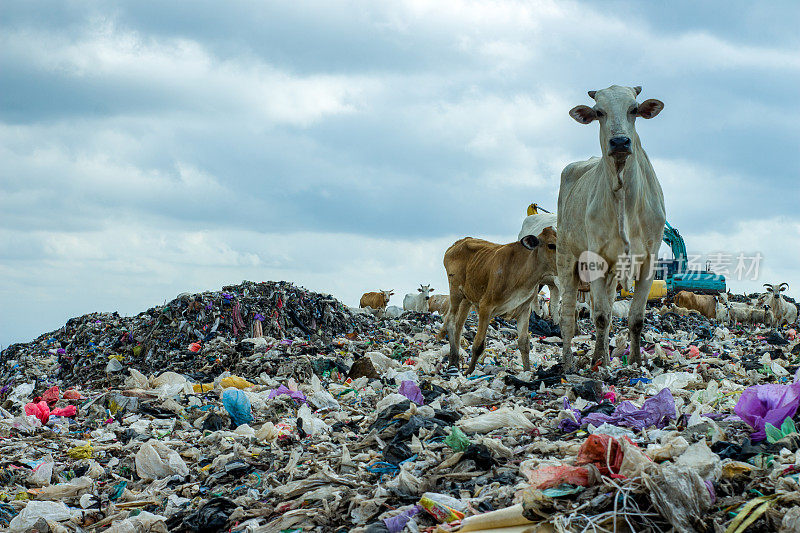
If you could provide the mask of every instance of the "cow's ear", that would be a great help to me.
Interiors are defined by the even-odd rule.
[[[539,240],[536,236],[532,235],[527,235],[521,239],[520,242],[526,249],[531,250],[535,249],[539,244]]]
[[[638,116],[647,119],[653,118],[659,114],[664,107],[664,103],[659,100],[655,99],[648,99],[641,103],[638,108]]]
[[[597,115],[594,109],[585,105],[580,105],[573,108],[569,111],[569,115],[575,120],[580,123],[584,124],[588,124],[597,119]]]
[[[435,289],[434,288],[430,288],[429,291],[430,292],[434,292]]]

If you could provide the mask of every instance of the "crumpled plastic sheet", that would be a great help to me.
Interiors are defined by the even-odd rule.
[[[765,440],[766,436],[765,425],[769,423],[778,428],[786,418],[794,416],[800,404],[800,381],[789,385],[774,384],[754,385],[749,387],[743,391],[733,411],[746,423],[755,430],[751,437],[755,441]]]
[[[705,482],[691,467],[684,465],[674,465],[667,463],[660,466],[653,474],[645,473],[643,477],[644,482],[649,490],[648,494],[652,503],[669,522],[673,527],[675,531],[706,531],[706,511],[712,506],[712,497]]]
[[[585,467],[568,465],[559,465],[557,466],[546,466],[534,470],[521,472],[527,477],[532,487],[538,489],[545,489],[557,486],[563,484],[567,484],[588,487],[591,483],[591,478],[589,470]]]
[[[669,388],[664,388],[659,393],[645,401],[641,408],[637,408],[631,401],[622,401],[611,416],[597,412],[589,414],[582,418],[582,425],[589,424],[598,426],[604,423],[620,426],[642,429],[654,426],[661,429],[671,420],[676,418],[676,412],[674,399]]]
[[[399,393],[418,405],[424,405],[424,398],[421,391],[420,387],[413,381],[409,380],[405,380],[401,382],[399,389]]]
[[[268,395],[268,399],[273,399],[281,395],[286,395],[293,399],[303,403],[307,403],[307,399],[304,393],[300,391],[292,390],[284,385],[280,385],[277,389],[271,390]]]

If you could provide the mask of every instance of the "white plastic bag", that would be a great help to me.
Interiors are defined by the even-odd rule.
[[[50,521],[58,522],[67,520],[72,517],[72,513],[65,503],[61,502],[30,500],[25,507],[10,523],[9,528],[10,533],[24,533],[30,530],[40,518]]]
[[[312,435],[329,430],[329,426],[321,419],[313,416],[309,407],[304,404],[298,410],[298,417],[303,421],[303,429],[307,434]]]
[[[506,409],[499,409],[496,411],[491,412],[468,419],[461,419],[457,424],[466,434],[484,433],[488,433],[500,428],[511,429],[534,430],[535,426],[521,411]]]
[[[141,446],[135,457],[135,464],[137,475],[144,480],[157,480],[177,474],[184,476],[189,475],[189,469],[179,454],[158,441],[150,440]]]

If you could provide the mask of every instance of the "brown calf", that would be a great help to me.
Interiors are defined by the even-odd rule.
[[[431,295],[428,301],[428,306],[429,312],[437,312],[443,317],[446,315],[449,309],[450,301],[449,295],[440,295]]]
[[[385,309],[391,297],[394,293],[392,289],[387,291],[382,290],[377,292],[368,292],[363,294],[360,300],[359,306],[362,308],[369,307],[375,309]]]
[[[518,344],[522,357],[523,369],[530,370],[528,326],[533,299],[537,296],[539,286],[544,275],[554,275],[556,271],[556,234],[552,227],[546,227],[539,236],[527,235],[517,242],[503,245],[469,237],[461,239],[448,248],[444,256],[444,265],[447,272],[450,291],[450,309],[443,326],[449,337],[450,348],[449,365],[459,368],[459,347],[462,330],[470,309],[474,305],[478,310],[479,323],[472,347],[472,355],[468,372],[472,372],[485,347],[484,342],[491,316],[502,315],[511,317],[517,320]]]

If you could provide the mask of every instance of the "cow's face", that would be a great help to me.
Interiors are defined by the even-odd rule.
[[[430,299],[430,294],[435,290],[429,286],[431,285],[422,285],[421,283],[420,288],[416,289],[422,294],[423,294],[426,301]]]
[[[382,293],[384,300],[384,304],[388,304],[390,297],[394,294],[393,290],[383,290],[379,291]]]
[[[552,226],[547,226],[538,236],[528,235],[519,240],[523,246],[537,255],[537,261],[542,265],[545,274],[556,274],[556,233]]]
[[[598,91],[589,91],[588,95],[596,101],[594,107],[580,105],[570,110],[570,115],[577,121],[586,125],[598,119],[600,125],[600,137],[601,149],[604,156],[612,158],[620,169],[639,141],[635,129],[635,117],[653,118],[663,109],[664,103],[655,99],[646,100],[640,104],[635,101],[641,91],[641,87],[622,87],[617,85]]]

